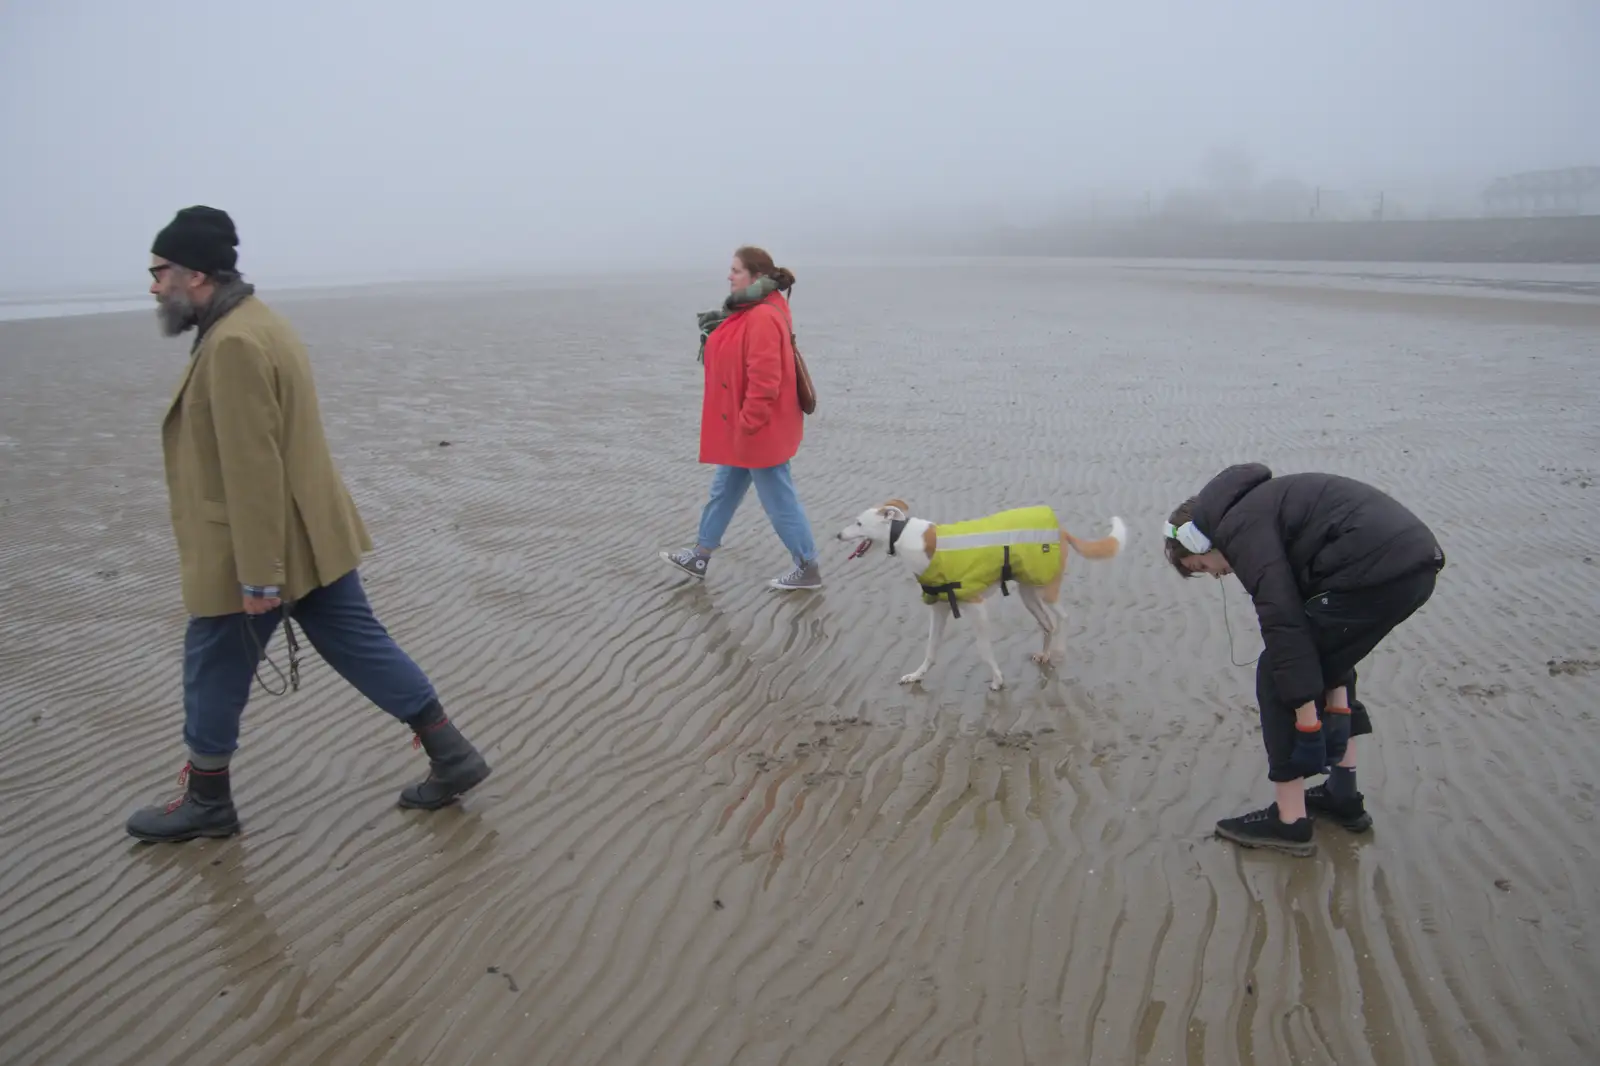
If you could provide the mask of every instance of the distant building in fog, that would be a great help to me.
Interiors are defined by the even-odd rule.
[[[1560,169],[1526,172],[1502,177],[1492,181],[1483,194],[1484,214],[1490,217],[1525,217],[1600,214],[1600,167],[1576,167]]]

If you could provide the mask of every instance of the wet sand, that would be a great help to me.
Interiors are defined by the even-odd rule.
[[[298,694],[254,696],[234,774],[245,834],[229,841],[141,847],[121,827],[133,806],[172,797],[181,760],[180,607],[159,454],[159,421],[187,354],[143,313],[0,324],[0,850],[0,1060],[7,1064],[673,1064],[1102,1063],[1578,1064],[1599,1061],[1595,802],[1600,760],[1600,301],[1329,284],[1299,288],[1268,275],[1174,276],[1104,264],[995,260],[868,269],[803,267],[794,310],[821,399],[795,472],[820,542],[866,505],[897,495],[935,521],[1047,501],[1079,536],[1100,536],[1115,513],[1131,527],[1122,558],[1070,564],[1068,660],[1048,676],[1028,662],[1037,633],[1014,597],[994,612],[1008,689],[994,695],[960,622],[920,689],[895,683],[919,660],[926,621],[912,581],[882,554],[847,564],[847,545],[824,543],[824,592],[784,599],[763,587],[786,563],[752,493],[702,588],[680,581],[654,554],[692,537],[708,474],[694,463],[698,393],[693,312],[715,299],[716,273],[606,287],[579,280],[281,300],[312,347],[330,438],[378,546],[363,570],[379,612],[496,767],[460,808],[429,815],[395,809],[395,792],[425,769],[407,734],[309,654]],[[1386,486],[1431,521],[1452,559],[1433,600],[1368,661],[1361,680],[1378,732],[1361,752],[1361,785],[1378,825],[1364,838],[1319,826],[1319,856],[1297,861],[1213,840],[1213,821],[1269,801],[1247,663],[1260,648],[1247,598],[1235,583],[1180,582],[1160,558],[1158,530],[1169,508],[1227,462],[1340,470]]]

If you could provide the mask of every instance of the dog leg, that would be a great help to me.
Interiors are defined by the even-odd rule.
[[[981,598],[971,602],[974,625],[974,637],[981,660],[989,667],[992,677],[990,688],[997,691],[1003,687],[1003,676],[994,654],[987,606]]]
[[[1052,639],[1058,628],[1055,616],[1049,607],[1041,600],[1037,591],[1031,586],[1019,584],[1018,591],[1024,605],[1038,623],[1043,633],[1043,645],[1041,651],[1030,656],[1031,660],[1038,665],[1047,665],[1053,661],[1054,655]]]
[[[936,649],[941,640],[950,615],[950,609],[946,602],[942,601],[930,606],[929,629],[924,659],[919,667],[911,673],[904,675],[899,682],[903,684],[910,684],[918,682],[925,676],[933,663]]]
[[[1047,606],[1055,621],[1051,641],[1050,657],[1052,662],[1060,662],[1064,655],[1066,637],[1067,619],[1065,609],[1059,602],[1050,602]]]

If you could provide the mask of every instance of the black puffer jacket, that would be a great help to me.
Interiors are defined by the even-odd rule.
[[[1424,569],[1441,567],[1445,556],[1429,528],[1403,505],[1374,487],[1346,477],[1320,473],[1300,473],[1274,477],[1266,465],[1255,463],[1232,466],[1218,474],[1199,492],[1191,520],[1225,558],[1255,603],[1276,692],[1290,706],[1300,706],[1324,692],[1322,673],[1304,603],[1318,594],[1371,589]]]

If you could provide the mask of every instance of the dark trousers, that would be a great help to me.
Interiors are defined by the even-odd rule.
[[[413,719],[436,698],[432,685],[420,668],[401,650],[374,614],[356,570],[317,590],[292,605],[290,616],[322,659],[377,706],[404,722]],[[185,638],[184,679],[185,741],[196,755],[228,757],[237,747],[241,719],[259,663],[281,620],[281,610],[259,615],[238,614],[190,618]]]
[[[1351,737],[1372,733],[1370,716],[1356,695],[1356,667],[1388,634],[1427,602],[1434,590],[1438,571],[1432,567],[1373,589],[1321,594],[1307,601],[1304,608],[1312,628],[1326,689],[1347,687],[1351,712]],[[1269,657],[1264,653],[1257,663],[1256,690],[1271,781],[1291,781],[1303,775],[1286,767],[1295,741],[1295,707],[1280,699],[1274,688]],[[1322,693],[1315,698],[1320,719],[1324,714]]]

